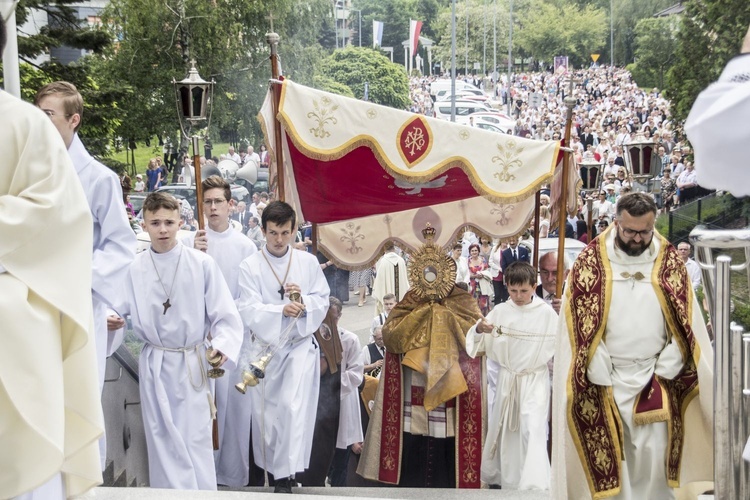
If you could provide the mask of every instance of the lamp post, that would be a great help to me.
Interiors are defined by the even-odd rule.
[[[613,68],[614,64],[614,56],[613,33],[613,0],[610,0],[610,64]]]
[[[361,12],[363,12],[359,9],[351,9],[351,11],[359,13],[358,14],[358,44],[360,48],[362,46],[361,39]]]
[[[215,81],[207,82],[199,74],[195,65],[196,61],[191,59],[191,67],[186,78],[180,81],[172,80],[175,91],[178,119],[183,135],[188,136],[199,123],[207,119],[207,126],[210,127],[211,109],[213,105],[212,99]],[[195,171],[196,195],[196,210],[199,228],[204,229],[202,180],[200,160],[199,137],[195,134],[191,136],[193,151],[193,160]],[[183,122],[187,122],[187,131],[186,126]]]
[[[6,47],[2,55],[4,86],[6,92],[20,99],[20,75],[19,64],[15,7],[18,2],[15,0],[1,0],[0,15],[5,21],[7,36]]]

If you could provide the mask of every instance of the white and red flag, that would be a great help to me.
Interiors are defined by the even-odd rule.
[[[422,21],[410,20],[410,38],[409,36],[410,44],[410,52],[413,57],[417,50],[422,25]]]

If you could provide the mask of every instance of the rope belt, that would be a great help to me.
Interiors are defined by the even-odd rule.
[[[186,367],[190,384],[195,391],[199,391],[205,387],[208,400],[211,419],[215,419],[217,411],[208,383],[206,369],[203,363],[200,349],[202,346],[206,349],[206,341],[192,345],[183,347],[168,347],[146,342],[145,343],[155,349],[168,352],[182,353]],[[200,373],[200,380],[198,384],[195,383],[190,367],[189,354],[194,353],[198,361],[198,365]]]
[[[507,420],[507,429],[513,432],[517,432],[519,428],[520,414],[519,393],[520,395],[520,383],[523,377],[542,372],[547,368],[546,364],[536,368],[517,371],[503,367],[503,371],[510,373],[512,377],[510,384],[509,392],[503,403],[501,410],[500,420],[501,424],[498,428],[498,432],[494,439],[490,454],[494,457],[496,454],[499,442],[500,432],[503,426],[502,423]]]
[[[646,358],[631,359],[627,358],[622,358],[611,356],[610,357],[613,367],[624,367],[641,364],[649,363],[654,361],[658,358],[659,354],[658,353],[653,356]]]

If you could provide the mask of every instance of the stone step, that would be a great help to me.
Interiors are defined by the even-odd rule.
[[[549,497],[549,492],[539,491],[483,490],[429,489],[394,488],[364,488],[294,487],[294,495],[299,498],[314,497],[314,500],[338,500],[342,497],[401,499],[416,500],[545,500]],[[248,493],[252,493],[253,500],[279,500],[279,496],[273,494],[273,488],[249,488],[215,491],[194,491],[145,488],[121,488],[99,487],[86,497],[102,500],[237,500],[249,498]]]

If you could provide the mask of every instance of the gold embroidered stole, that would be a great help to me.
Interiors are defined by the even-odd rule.
[[[605,332],[612,292],[612,271],[606,252],[606,236],[598,238],[586,247],[574,264],[567,292],[568,304],[565,314],[572,350],[571,366],[567,383],[567,420],[593,499],[615,496],[621,491],[622,423],[610,388],[590,383],[586,375],[588,364]],[[684,416],[688,403],[698,394],[697,363],[700,352],[691,327],[693,291],[686,270],[673,246],[656,232],[661,244],[651,277],[667,324],[668,334],[674,337],[686,361],[682,372],[671,381],[655,376],[635,401],[634,424],[639,425],[666,420],[668,424],[667,482],[672,487],[678,486],[684,436]]]

